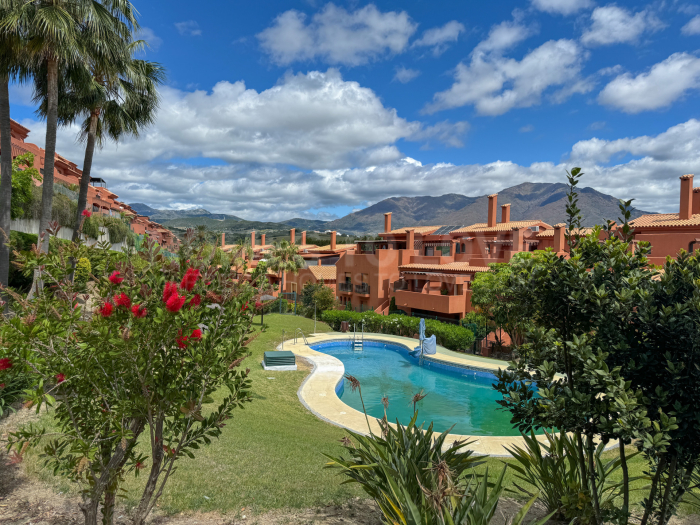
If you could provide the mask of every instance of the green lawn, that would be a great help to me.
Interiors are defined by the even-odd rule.
[[[245,513],[249,515],[280,508],[306,508],[337,503],[364,494],[354,485],[340,485],[342,479],[332,471],[323,468],[326,461],[321,453],[343,454],[339,441],[346,434],[344,430],[321,421],[304,408],[297,397],[297,390],[308,372],[265,372],[260,365],[264,351],[274,350],[281,341],[283,329],[288,339],[297,327],[309,334],[313,329],[314,321],[299,317],[274,314],[266,316],[265,321],[269,328],[250,344],[251,355],[244,364],[251,369],[253,401],[235,415],[227,424],[220,439],[201,449],[194,460],[184,459],[179,462],[177,472],[171,477],[160,501],[160,509],[172,513],[192,511],[215,511],[238,514],[245,508]],[[69,488],[67,482],[52,479],[50,472],[40,471],[35,457],[28,460],[28,468],[63,491]],[[134,504],[140,493],[141,480],[129,478],[126,484],[128,505]],[[492,478],[504,467],[502,459],[490,458],[479,469],[480,473],[488,466]],[[640,474],[644,464],[640,457],[634,459],[631,466],[631,476]],[[506,473],[506,483],[512,487],[513,471]],[[317,323],[318,332],[330,330],[324,323]],[[254,322],[258,331],[260,321],[257,317]]]

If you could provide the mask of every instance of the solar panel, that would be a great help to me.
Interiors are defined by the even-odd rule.
[[[453,225],[451,226],[444,226],[440,228],[431,234],[432,235],[444,235],[448,234],[453,231],[462,227],[462,226]]]

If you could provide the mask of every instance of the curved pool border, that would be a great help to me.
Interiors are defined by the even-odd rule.
[[[344,365],[339,359],[315,350],[305,344],[302,339],[297,339],[297,344],[292,340],[285,341],[276,349],[292,351],[295,355],[307,359],[312,365],[312,370],[299,387],[297,394],[302,404],[317,417],[331,424],[365,435],[369,433],[366,419],[364,414],[342,402],[337,394],[338,388],[342,383],[345,372]],[[470,441],[469,447],[475,454],[499,457],[511,457],[504,447],[518,445],[525,448],[525,442],[521,436],[488,436],[449,434],[444,446],[449,446],[456,441]],[[434,363],[450,368],[458,368],[490,373],[502,368],[508,367],[506,363],[453,352],[438,346],[438,353],[425,357]],[[366,333],[365,340],[383,342],[399,345],[411,350],[417,345],[417,341],[410,338],[371,333]],[[335,341],[346,341],[354,339],[352,334],[331,332],[322,334],[314,334],[307,337],[309,345],[313,345]],[[377,419],[370,416],[369,421],[373,433],[380,433],[380,427]]]

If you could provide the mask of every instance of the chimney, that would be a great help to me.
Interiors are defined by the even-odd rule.
[[[251,233],[251,247],[254,248],[255,248],[256,245],[255,234],[257,232],[253,231]]]
[[[488,224],[487,222],[488,227],[492,227],[496,226],[497,204],[497,194],[493,194],[488,196],[489,201],[488,202]]]
[[[295,228],[291,228],[293,229],[290,229],[290,243],[295,243]]]
[[[414,229],[405,230],[407,231],[407,238],[406,249],[410,250],[414,250],[415,244],[415,231]]]
[[[264,246],[265,246],[266,242],[266,234],[261,234],[261,245]]]
[[[336,248],[336,231],[332,231],[331,234],[330,244],[330,248],[331,250],[335,250]]]
[[[692,215],[700,213],[700,187],[693,189],[693,194]]]
[[[387,233],[391,231],[391,218],[392,214],[393,213],[389,212],[384,214],[384,232]]]
[[[687,220],[691,218],[693,203],[693,174],[687,174],[680,177],[681,183],[679,219],[682,220]]]
[[[322,259],[319,257],[317,261],[318,266],[322,266]]]
[[[302,238],[301,243],[302,245],[306,245],[306,231],[304,231],[300,234],[302,235],[301,240]]]
[[[555,225],[554,226],[554,234],[553,249],[555,253],[559,253],[564,251],[566,241],[565,236],[565,223],[560,223]]]
[[[222,233],[221,238],[221,243],[222,249],[225,245],[225,233]]]
[[[505,223],[510,222],[510,204],[505,204],[501,205],[501,223]]]

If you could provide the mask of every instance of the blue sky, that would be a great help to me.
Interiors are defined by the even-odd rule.
[[[255,219],[279,220],[296,216],[332,218],[394,195],[486,194],[523,182],[563,182],[565,169],[579,164],[587,174],[584,184],[622,198],[636,198],[638,206],[646,210],[677,211],[679,176],[699,171],[700,2],[597,2],[593,0],[538,0],[515,2],[432,2],[412,0],[399,2],[210,2],[205,12],[198,3],[175,0],[164,2],[134,2],[141,13],[142,37],[151,43],[146,58],[162,63],[169,72],[157,123],[137,140],[107,146],[96,155],[96,170],[125,201],[175,208],[195,206]],[[34,130],[30,138],[41,145],[44,129],[28,103],[30,87],[12,89],[12,116]],[[59,132],[59,152],[81,165],[83,152],[75,140],[74,128]]]

